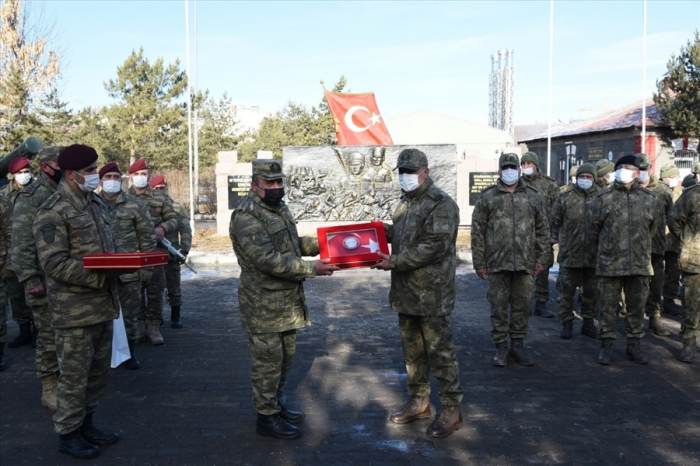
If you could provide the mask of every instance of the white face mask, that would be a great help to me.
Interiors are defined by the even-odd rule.
[[[115,194],[120,192],[121,190],[121,181],[119,180],[107,180],[103,181],[103,191],[104,191],[108,194]]]
[[[84,179],[84,184],[78,183],[79,188],[84,192],[88,193],[89,192],[93,192],[99,185],[99,174],[92,174],[88,175],[83,175]]]
[[[534,167],[527,167],[529,168],[524,168],[522,169],[522,173],[526,176],[530,176],[534,175],[535,171]]]
[[[19,185],[25,186],[30,182],[31,178],[31,173],[22,173],[14,175],[14,181],[15,179]]]
[[[418,181],[418,174],[399,174],[399,182],[401,189],[405,192],[410,192],[418,188],[420,184]]]
[[[132,178],[132,182],[135,187],[139,189],[141,189],[145,188],[148,184],[148,177],[146,176],[141,175],[139,176],[133,176]]]
[[[670,188],[674,188],[677,187],[680,181],[680,177],[673,177],[669,179],[668,184]]]
[[[634,176],[636,171],[623,168],[618,168],[615,172],[615,178],[617,182],[624,184],[630,183],[634,180],[635,176]]]
[[[610,173],[604,176],[605,180],[609,183],[613,183],[615,180],[615,173],[613,172]]]
[[[516,169],[503,169],[501,173],[501,180],[505,185],[510,186],[514,184],[518,181],[519,177],[519,171]]]
[[[581,189],[586,190],[590,189],[593,185],[593,180],[583,179],[577,179],[577,184]]]
[[[650,176],[648,171],[640,171],[639,180],[640,183],[644,183],[649,180],[649,176]]]

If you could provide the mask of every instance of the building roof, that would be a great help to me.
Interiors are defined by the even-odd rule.
[[[623,129],[634,127],[641,127],[642,121],[642,105],[639,101],[627,106],[612,110],[591,118],[560,126],[553,128],[551,138],[565,137],[597,132],[602,132]],[[649,99],[645,102],[646,108],[646,127],[656,127],[664,125],[662,116],[655,106],[653,99]],[[544,139],[548,137],[547,132],[545,131],[539,134],[520,141],[518,142],[527,142]]]

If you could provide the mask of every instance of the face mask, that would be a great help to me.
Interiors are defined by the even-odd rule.
[[[522,169],[522,173],[526,176],[531,176],[535,173],[535,169],[532,167],[527,167],[529,168],[524,168]]]
[[[605,180],[609,183],[610,183],[614,182],[615,178],[615,173],[612,172],[604,176]]]
[[[265,196],[262,201],[271,206],[275,207],[279,206],[279,205],[283,198],[285,194],[284,188],[264,189]]]
[[[121,191],[121,181],[119,180],[107,180],[103,181],[103,190],[108,194],[115,194]]]
[[[80,190],[87,193],[92,192],[99,186],[99,174],[93,174],[89,175],[81,175],[84,179],[84,184],[78,183]],[[77,184],[77,179],[76,182]]]
[[[644,183],[649,180],[649,176],[650,176],[648,171],[640,171],[639,180],[640,183]]]
[[[418,174],[399,174],[399,182],[401,189],[405,192],[410,192],[418,188],[420,184],[418,181]]]
[[[574,184],[574,182],[575,184],[577,180],[576,177],[571,177],[570,179],[570,183]]]
[[[510,186],[514,184],[518,181],[519,177],[519,173],[517,169],[504,169],[501,173],[501,180],[505,185]]]
[[[634,178],[635,171],[623,168],[618,168],[615,172],[615,177],[616,181],[623,184],[627,184],[633,181],[635,177]]]
[[[14,180],[19,184],[23,186],[25,186],[30,182],[31,178],[31,173],[22,173],[14,176]]]
[[[593,180],[581,179],[577,179],[577,184],[581,189],[586,190],[590,189],[591,188],[593,184]]]
[[[57,184],[59,183],[62,177],[62,174],[60,170],[54,169],[52,167],[48,167],[50,168],[54,171],[53,175],[50,174],[46,172],[44,172],[47,177]]]
[[[132,182],[135,187],[139,189],[141,189],[145,188],[148,184],[148,176],[144,176],[140,175],[142,176],[133,176],[132,178]]]
[[[668,184],[670,188],[674,188],[678,186],[680,179],[679,177],[673,177],[669,179]]]

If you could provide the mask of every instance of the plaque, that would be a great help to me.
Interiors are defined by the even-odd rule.
[[[390,254],[382,222],[369,222],[365,223],[321,228],[317,229],[320,253],[321,259],[330,259],[329,264],[337,266],[342,269],[364,267],[368,267],[378,264],[382,260],[378,253]]]
[[[589,161],[592,160],[598,160],[603,158],[604,156],[604,147],[590,147],[592,148],[588,148],[588,152],[587,156]]]
[[[245,198],[250,190],[252,180],[252,176],[248,175],[233,175],[228,177],[228,206],[229,210],[234,210],[243,198]]]
[[[482,191],[490,186],[495,185],[499,178],[499,172],[469,172],[469,205],[474,206],[480,197]]]
[[[83,265],[84,269],[95,270],[103,270],[108,269],[112,270],[135,271],[139,269],[168,265],[168,256],[167,252],[128,252],[126,253],[88,254],[83,256]]]

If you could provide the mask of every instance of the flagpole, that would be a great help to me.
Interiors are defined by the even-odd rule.
[[[192,132],[191,134],[192,122],[191,82],[190,77],[190,48],[189,25],[189,7],[188,0],[185,0],[186,39],[186,56],[187,90],[187,104],[188,126],[188,141],[189,163],[189,177],[190,211],[190,225],[193,232],[194,230],[194,208],[193,185],[193,179],[192,175],[193,161]]]
[[[643,2],[643,62],[642,85],[642,118],[641,141],[641,152],[646,154],[646,104],[645,95],[646,87],[645,89],[646,81],[646,62],[647,40],[647,1],[645,0]]]
[[[195,204],[194,211],[199,213],[199,154],[198,131],[198,109],[196,104],[193,109],[194,123],[194,192]],[[194,0],[194,91],[196,96],[198,89],[198,85],[197,81],[198,77],[198,66],[197,43],[197,0]]]
[[[547,175],[551,176],[552,157],[551,148],[552,118],[552,111],[553,65],[553,41],[554,7],[554,0],[550,0],[550,23],[549,46],[549,68],[548,113],[548,125],[547,148]]]

